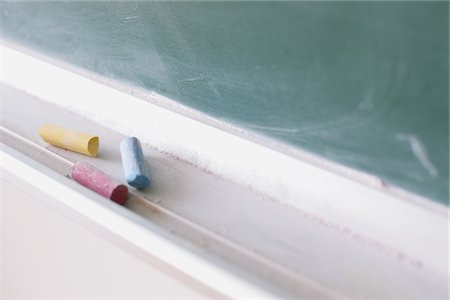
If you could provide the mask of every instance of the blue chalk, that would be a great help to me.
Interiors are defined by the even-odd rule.
[[[139,189],[143,189],[149,186],[150,182],[146,162],[144,158],[141,146],[139,140],[135,137],[125,137],[121,142],[120,149],[124,171],[128,184]]]

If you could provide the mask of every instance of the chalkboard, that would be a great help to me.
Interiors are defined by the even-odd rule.
[[[286,144],[312,152],[343,164],[378,176],[387,182],[443,203],[448,202],[449,134],[449,72],[449,33],[448,2],[178,2],[66,2],[0,3],[1,37],[10,40],[103,75],[160,93],[207,114]]]

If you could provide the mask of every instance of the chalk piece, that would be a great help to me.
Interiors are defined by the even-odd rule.
[[[148,187],[150,183],[147,166],[143,154],[140,142],[136,137],[126,137],[121,141],[120,148],[122,162],[127,182],[132,186],[141,189]]]
[[[82,162],[77,162],[72,168],[71,172],[71,176],[75,181],[109,199],[120,204],[124,204],[128,197],[128,190],[126,186],[118,182],[96,168],[86,163]]]
[[[59,126],[48,124],[43,124],[39,130],[39,135],[48,143],[55,146],[76,152],[95,157],[97,154],[99,147],[99,138],[96,136],[81,132],[70,130]]]

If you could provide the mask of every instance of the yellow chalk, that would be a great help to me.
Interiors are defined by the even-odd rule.
[[[39,135],[48,143],[52,145],[76,152],[95,157],[97,154],[99,147],[99,137],[91,135],[81,132],[73,131],[59,126],[48,124],[43,124],[39,130]]]

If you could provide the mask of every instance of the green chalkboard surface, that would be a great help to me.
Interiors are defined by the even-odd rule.
[[[449,27],[449,2],[177,2],[90,2],[0,2],[1,37],[98,73],[143,88],[156,91],[184,104],[222,120],[290,145],[310,151],[343,164],[378,176],[387,182],[443,203],[448,202],[449,134]]]

